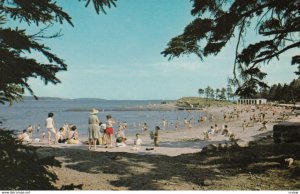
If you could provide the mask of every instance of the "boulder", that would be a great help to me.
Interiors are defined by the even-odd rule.
[[[273,126],[273,139],[275,143],[285,143],[300,142],[300,120],[299,118],[299,122],[284,122]]]
[[[214,183],[210,180],[207,179],[203,180],[202,185],[205,186],[209,186],[213,184]]]

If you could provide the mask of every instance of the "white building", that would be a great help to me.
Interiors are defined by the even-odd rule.
[[[238,99],[237,103],[240,104],[252,104],[256,105],[261,104],[265,104],[267,103],[267,99],[262,99],[262,98],[260,99]]]

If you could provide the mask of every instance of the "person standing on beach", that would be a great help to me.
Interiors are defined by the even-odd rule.
[[[242,125],[243,132],[244,132],[247,125],[247,124],[245,119]]]
[[[148,131],[148,127],[147,122],[144,122],[142,129],[142,133],[144,133]]]
[[[189,125],[187,118],[184,118],[184,124],[186,129],[188,129],[188,123]]]
[[[27,132],[32,139],[33,128],[32,124],[31,126],[30,124],[27,129]]]
[[[100,128],[99,127],[99,120],[97,115],[96,115],[98,112],[99,111],[94,108],[93,108],[90,113],[90,115],[88,121],[89,125],[88,128],[89,144],[89,149],[91,149],[91,146],[94,145],[94,150],[96,150],[96,142],[99,137]]]
[[[48,117],[45,122],[45,126],[48,131],[48,143],[50,146],[51,142],[51,135],[53,132],[55,139],[54,144],[58,143],[57,142],[57,139],[55,126],[54,123],[54,118],[53,120],[54,114],[52,113],[50,113],[49,112]]]
[[[106,132],[106,133],[108,137],[107,139],[107,143],[110,144],[110,148],[114,147],[113,146],[112,144],[113,140],[113,124],[115,124],[115,121],[113,120],[111,115],[107,115],[107,120],[106,127],[107,125]]]
[[[159,133],[160,127],[158,126],[155,127],[154,140],[154,144],[157,148],[159,145]]]
[[[176,119],[175,123],[174,127],[175,125],[175,130],[178,130],[179,122],[177,117],[177,121]]]

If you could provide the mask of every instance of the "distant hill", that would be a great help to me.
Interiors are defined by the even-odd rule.
[[[76,98],[71,100],[83,100],[96,101],[105,101],[105,99],[95,98]]]
[[[38,97],[38,100],[73,100],[80,101],[84,100],[93,101],[103,101],[106,99],[92,98],[80,98],[70,99],[66,98],[52,97]],[[24,95],[23,100],[35,100],[35,98],[31,96],[25,96]]]
[[[38,97],[38,100],[65,100],[67,99],[56,97]],[[25,96],[24,95],[23,100],[34,100],[36,99],[32,96]]]

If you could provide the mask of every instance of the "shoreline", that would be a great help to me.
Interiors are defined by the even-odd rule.
[[[208,116],[214,115],[213,120],[207,120],[204,122],[197,123],[190,129],[177,129],[160,130],[160,147],[156,147],[153,151],[146,151],[146,148],[154,148],[154,144],[150,137],[149,130],[145,133],[140,133],[143,144],[140,150],[145,153],[175,156],[187,153],[201,152],[204,147],[210,144],[221,144],[231,142],[229,137],[219,134],[212,135],[210,140],[204,140],[203,132],[208,130],[212,126],[216,124],[221,128],[226,124],[230,129],[231,132],[235,134],[235,138],[247,143],[254,141],[254,137],[266,131],[261,132],[257,130],[263,125],[260,122],[256,123],[251,127],[246,128],[246,130],[242,131],[243,120],[247,120],[252,113],[253,112],[244,113],[245,115],[241,116],[238,120],[230,121],[224,121],[222,118],[224,112],[232,110],[240,105],[231,105],[224,107],[213,107],[205,108],[201,111]],[[97,145],[97,151],[100,152],[110,151],[108,152],[119,152],[138,153],[135,151],[131,150],[135,136],[135,133],[132,132],[126,135],[127,140],[126,143],[127,147],[116,147],[109,149],[103,148],[106,147]],[[80,145],[75,145],[61,144],[51,145],[51,147],[60,148],[77,148],[84,149],[88,147],[87,143],[87,136],[81,136],[79,140],[83,143]],[[276,120],[274,117],[280,116],[278,115],[265,117],[269,120],[267,131],[271,131]],[[48,146],[47,139],[40,143],[33,143],[34,146]],[[281,112],[287,109],[280,107],[275,107]],[[117,128],[113,131],[116,132]]]
[[[292,149],[299,149],[296,144],[286,145],[282,148],[273,149],[281,144],[273,144],[271,130],[281,113],[289,113],[290,109],[279,107],[273,107],[277,114],[273,115],[273,111],[266,111],[267,131],[261,131],[257,130],[263,125],[259,122],[254,123],[253,127],[248,127],[243,131],[242,125],[244,120],[249,120],[249,116],[261,112],[257,109],[253,113],[251,109],[240,114],[239,119],[224,122],[223,115],[225,111],[230,112],[237,106],[205,108],[204,112],[208,115],[214,115],[213,121],[208,120],[190,129],[180,129],[176,131],[160,131],[160,147],[154,147],[153,143],[148,134],[141,134],[143,144],[139,151],[132,150],[133,140],[134,135],[127,135],[127,146],[120,148],[105,148],[98,146],[96,150],[88,150],[88,145],[59,145],[35,144],[39,158],[53,157],[61,163],[61,167],[48,167],[59,179],[52,184],[58,188],[64,185],[73,185],[84,190],[261,190],[296,189],[298,180],[286,179],[282,173],[286,173],[290,169],[273,170],[274,161],[280,165],[280,161],[273,155],[282,150],[279,157],[295,157],[297,166],[300,161],[292,154],[297,153]],[[203,140],[203,132],[216,123],[219,127],[224,124],[228,125],[230,130],[237,136],[235,144],[222,134],[212,135],[210,140]],[[256,169],[264,169],[268,169],[266,173],[254,175],[261,178],[252,179]],[[226,145],[221,149],[214,149],[215,146]],[[222,180],[227,179],[232,183],[230,185]],[[269,177],[278,177],[273,185],[274,180]],[[155,148],[152,150],[146,150],[146,148]],[[267,158],[260,161],[262,156]]]

